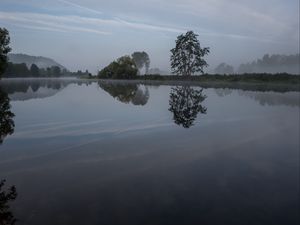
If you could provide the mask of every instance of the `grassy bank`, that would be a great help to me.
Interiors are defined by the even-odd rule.
[[[212,75],[210,74],[206,74],[198,76],[191,76],[187,77],[174,75],[153,75],[137,76],[129,80],[140,80],[161,81],[179,81],[202,82],[228,82],[233,83],[237,82],[248,83],[274,83],[283,84],[281,83],[288,84],[300,84],[300,75],[294,75],[283,73],[279,74],[253,74],[231,75],[222,75],[216,74]],[[95,79],[96,77],[90,77]]]
[[[92,77],[100,82],[105,82],[124,83],[124,81],[131,83],[136,83],[155,86],[158,85],[180,85],[199,86],[205,88],[225,88],[246,90],[257,91],[271,91],[282,92],[295,91],[300,92],[300,75],[295,75],[287,74],[254,74],[232,75],[209,75],[207,74],[199,76],[195,76],[187,77],[170,75],[168,76],[158,75],[154,75],[138,76],[134,79],[126,80],[97,79],[97,77]]]

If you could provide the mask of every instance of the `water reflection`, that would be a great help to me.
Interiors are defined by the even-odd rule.
[[[194,89],[189,86],[178,86],[176,87],[171,89],[169,104],[170,105],[169,112],[170,110],[173,114],[173,119],[175,123],[184,127],[184,128],[188,128],[192,126],[193,126],[194,120],[196,119],[199,112],[203,114],[205,114],[207,110],[206,108],[201,105],[201,103],[205,100],[206,96],[202,93],[204,89],[198,90]]]
[[[149,91],[147,86],[143,91],[141,85],[134,83],[123,83],[103,82],[98,82],[98,84],[103,90],[107,92],[114,98],[121,102],[126,103],[126,104],[131,103],[134,105],[139,105],[143,106],[146,105],[149,99]]]
[[[16,220],[10,208],[9,203],[10,202],[15,200],[17,196],[17,192],[15,186],[12,186],[5,191],[6,190],[2,190],[3,186],[4,188],[5,180],[0,180],[0,224],[3,225],[12,225],[16,223]]]
[[[88,85],[92,83],[91,81],[78,80],[74,79],[2,79],[0,85],[0,86],[10,97],[10,99],[14,101],[19,100],[23,101],[26,100],[40,98],[44,98],[53,96],[71,84],[75,84],[80,85],[84,84]]]
[[[281,93],[269,92],[262,92],[244,91],[238,90],[238,94],[241,96],[245,96],[250,98],[256,101],[262,106],[267,106],[265,105],[271,106],[275,106],[282,105],[286,106],[299,107],[300,105],[299,97],[300,95],[296,93],[292,92]]]
[[[15,115],[10,110],[11,106],[10,105],[10,100],[8,97],[7,93],[1,90],[1,87],[0,89],[0,144],[2,144],[6,136],[9,135],[13,134],[15,125],[13,119],[13,118]]]
[[[229,95],[232,94],[233,89],[232,91],[232,89],[224,88],[225,89],[221,88],[217,88],[219,89],[215,89],[215,93],[220,97],[224,97]]]
[[[299,185],[299,108],[291,107],[289,101],[299,101],[299,93],[286,93],[243,91],[228,89],[203,89],[199,87],[183,86],[173,88],[169,85],[145,86],[139,83],[95,82],[59,80],[39,81],[7,81],[8,86],[1,88],[10,92],[4,99],[12,104],[11,110],[16,114],[14,135],[7,138],[0,148],[0,176],[12,180],[18,189],[18,199],[12,203],[7,196],[9,186],[3,186],[5,207],[11,204],[14,215],[19,219],[16,223],[33,225],[62,224],[173,224],[244,224],[248,225],[257,224],[299,224]],[[258,100],[258,96],[266,96],[275,104],[271,107],[263,106],[249,98],[249,94]],[[41,98],[62,91],[58,96],[32,100],[33,96]],[[11,99],[31,99],[31,101],[15,101]],[[169,124],[172,117],[177,125]],[[208,110],[207,115],[200,115]],[[189,127],[195,124],[191,129],[184,129]],[[146,107],[137,107],[138,104]]]

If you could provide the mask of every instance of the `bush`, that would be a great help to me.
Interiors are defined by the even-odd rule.
[[[98,78],[103,79],[131,79],[136,77],[138,72],[138,70],[133,60],[130,56],[124,56],[111,63],[106,67],[99,72],[98,74]]]

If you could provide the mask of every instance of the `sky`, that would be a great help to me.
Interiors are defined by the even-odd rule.
[[[0,26],[8,29],[10,33],[12,52],[52,58],[72,71],[89,69],[93,74],[120,56],[129,55],[136,51],[145,51],[149,54],[151,61],[150,68],[159,68],[165,71],[170,71],[170,50],[174,47],[177,36],[189,30],[193,30],[197,34],[202,47],[210,47],[211,53],[205,58],[210,66],[206,71],[211,70],[223,61],[236,67],[241,63],[249,62],[261,57],[265,54],[294,54],[299,53],[299,0],[142,0],[23,0],[0,0]]]

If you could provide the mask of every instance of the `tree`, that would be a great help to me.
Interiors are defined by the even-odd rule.
[[[61,74],[61,68],[57,66],[52,66],[51,68],[53,76],[59,77]]]
[[[190,76],[196,72],[200,72],[203,73],[203,68],[208,66],[207,62],[202,58],[210,52],[209,47],[201,48],[200,43],[197,38],[198,34],[197,36],[193,31],[188,31],[186,34],[182,34],[177,37],[176,44],[175,48],[171,49],[171,59],[170,57],[172,71],[173,73],[180,74],[186,76]]]
[[[13,201],[17,198],[17,194],[16,187],[14,186],[9,187],[7,190],[2,190],[2,189],[4,186],[6,181],[4,180],[0,180],[0,224],[3,225],[11,225],[16,224],[16,220],[12,212],[10,207],[9,202]]]
[[[227,65],[226,63],[222,63],[216,67],[214,71],[215,71],[216,74],[232,74],[234,73],[234,69],[233,66]]]
[[[203,114],[205,114],[207,110],[206,108],[201,105],[201,104],[206,98],[206,96],[202,93],[203,89],[199,90],[196,90],[188,86],[184,86],[180,87],[176,87],[171,89],[169,104],[170,106],[169,111],[173,113],[173,119],[175,123],[184,127],[184,128],[188,128],[192,126],[193,126],[194,120],[196,119],[199,112]]]
[[[5,72],[7,65],[8,58],[7,55],[11,50],[10,46],[9,48],[10,39],[8,30],[4,28],[0,28],[0,77]]]
[[[13,134],[15,125],[13,118],[15,115],[10,110],[11,106],[10,105],[10,101],[8,96],[6,92],[2,91],[0,87],[0,144],[2,144],[4,139],[7,135],[9,135]]]
[[[140,74],[140,70],[144,67],[145,67],[145,74],[147,74],[150,66],[150,60],[149,56],[146,52],[142,51],[144,52],[134,52],[132,55],[133,60],[135,63],[139,71]]]
[[[39,68],[36,64],[32,64],[30,68],[30,70],[31,76],[36,77],[40,76]]]
[[[106,67],[103,69],[98,73],[98,77],[100,78],[123,79],[129,79],[134,77],[138,75],[137,74],[138,70],[136,65],[133,60],[130,56],[124,56],[117,59],[117,60],[111,63]]]

